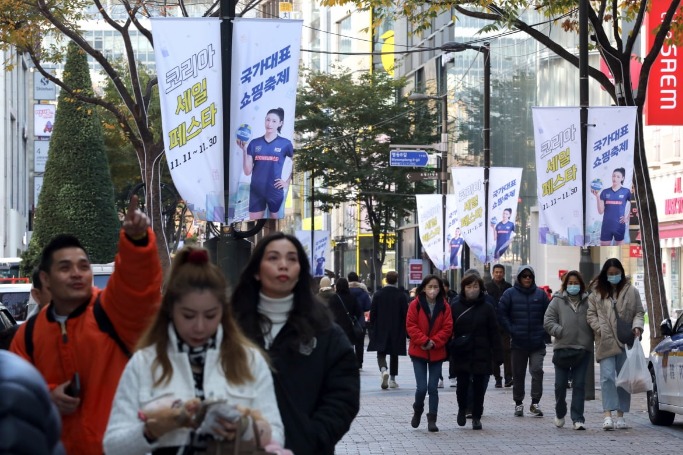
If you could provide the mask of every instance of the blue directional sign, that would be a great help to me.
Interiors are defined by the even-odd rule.
[[[423,167],[427,166],[429,157],[428,153],[423,150],[390,150],[390,166],[395,167]]]

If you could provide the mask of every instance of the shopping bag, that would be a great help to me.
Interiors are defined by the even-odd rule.
[[[652,383],[651,376],[648,370],[644,354],[639,338],[635,338],[632,349],[626,349],[627,358],[617,376],[616,383],[617,386],[632,394],[643,393],[652,390]]]

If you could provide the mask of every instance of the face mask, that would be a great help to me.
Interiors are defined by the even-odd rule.
[[[469,300],[474,300],[479,296],[480,292],[480,290],[466,290],[465,293],[466,298]]]
[[[607,277],[607,281],[611,284],[615,285],[621,282],[621,275],[608,275]]]
[[[580,291],[580,285],[567,285],[567,293],[571,295],[577,295]]]
[[[433,300],[437,297],[438,293],[438,290],[427,290],[426,293],[427,297],[431,300]]]

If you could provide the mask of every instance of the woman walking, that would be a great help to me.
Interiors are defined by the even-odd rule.
[[[593,332],[587,321],[588,297],[584,280],[578,271],[572,270],[564,275],[560,291],[554,295],[545,314],[544,325],[546,332],[554,338],[554,349],[553,361],[555,369],[555,425],[559,428],[564,426],[567,411],[566,398],[569,378],[573,378],[570,414],[574,430],[585,430],[584,406],[586,374],[590,359],[589,353],[593,348]]]
[[[623,415],[630,410],[630,394],[623,389],[616,386],[616,378],[626,359],[625,345],[617,336],[617,318],[630,324],[634,336],[639,337],[642,333],[644,312],[639,293],[635,287],[631,285],[619,260],[614,257],[606,261],[599,274],[591,283],[591,293],[588,300],[587,320],[595,335],[596,359],[600,365],[600,375],[604,416],[603,430],[624,429],[628,428]],[[612,411],[616,411],[616,424],[613,419]]]
[[[410,424],[414,429],[419,426],[424,408],[424,399],[429,392],[429,399],[427,419],[429,432],[437,432],[438,392],[437,388],[443,362],[447,356],[445,346],[451,335],[452,327],[451,311],[445,299],[445,289],[440,278],[434,275],[427,275],[416,291],[417,296],[410,304],[408,311],[406,323],[406,329],[410,339],[409,352],[413,365],[417,386],[413,407],[414,413]]]

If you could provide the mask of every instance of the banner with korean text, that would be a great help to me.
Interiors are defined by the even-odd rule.
[[[492,167],[489,171],[489,204],[487,226],[488,231],[487,240],[487,254],[490,259],[497,261],[507,252],[517,232],[515,225],[520,186],[522,175],[522,168],[514,168]]]
[[[455,167],[451,169],[454,191],[457,201],[457,211],[460,222],[460,229],[462,237],[469,247],[471,255],[483,263],[489,262],[486,252],[485,188],[484,183],[484,167]]]
[[[317,277],[321,277],[325,275],[325,263],[329,261],[330,255],[330,231],[326,230],[319,230],[313,231],[313,250],[311,247],[311,230],[297,230],[295,233],[296,238],[301,242],[308,257],[311,268],[311,275]]]
[[[587,148],[586,193],[586,246],[600,246],[619,245],[630,242],[629,235],[629,220],[632,195],[634,151],[637,107],[632,106],[589,107],[588,114]]]
[[[220,20],[216,18],[165,18],[152,18],[152,28],[161,107],[165,152],[171,175],[178,191],[195,217],[202,220],[224,222],[225,218],[224,203],[222,77],[220,35]]]
[[[583,230],[583,202],[582,175],[579,107],[532,107],[534,131],[538,202],[539,210],[539,243],[550,245],[579,246],[584,245]]]
[[[423,248],[436,268],[442,271],[447,269],[448,265],[445,259],[444,242],[443,216],[442,203],[442,195],[436,194],[421,194],[415,196],[417,209],[418,231]]]
[[[228,182],[228,222],[267,218],[283,219],[285,202],[292,179],[294,149],[292,142],[294,126],[302,21],[296,20],[235,18],[233,32],[232,66],[233,80],[231,85],[230,126],[229,136],[230,154]]]

